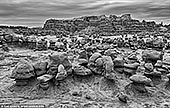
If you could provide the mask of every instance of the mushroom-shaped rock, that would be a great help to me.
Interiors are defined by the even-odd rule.
[[[85,50],[81,50],[79,53],[79,57],[77,58],[82,59],[88,59],[88,55],[86,51]]]
[[[49,74],[53,76],[57,76],[56,75],[58,72],[58,65],[55,66],[55,65],[51,66],[50,66],[47,72],[47,74]]]
[[[152,64],[153,63],[145,63],[144,66],[146,70],[147,71],[152,72],[154,68]]]
[[[112,59],[116,58],[118,53],[116,49],[109,49],[105,51],[104,54],[104,55],[109,56],[111,56]]]
[[[88,64],[88,60],[86,59],[78,59],[78,64],[83,66],[87,66]]]
[[[30,78],[31,78],[35,77],[34,68],[29,62],[25,61],[22,61],[17,64],[12,72],[11,77],[13,79],[15,79],[16,83],[16,85],[19,85],[17,86],[22,85],[27,85],[28,82]]]
[[[164,73],[168,74],[169,73],[169,69],[167,65],[162,65],[162,67],[156,67],[156,70],[162,72],[160,73]]]
[[[135,83],[147,85],[151,85],[152,81],[150,78],[148,78],[145,76],[138,74],[136,74],[132,76],[129,78],[132,82],[133,80],[133,83]]]
[[[144,74],[147,75],[158,77],[161,77],[162,73],[161,72],[156,70],[155,68],[153,71],[154,72],[146,73]]]
[[[148,78],[145,76],[138,74],[132,76],[131,75],[130,80],[133,82],[129,84],[125,87],[126,93],[131,94],[131,93],[137,95],[135,94],[142,93],[147,93],[147,89],[144,87],[148,85],[148,86],[152,86],[152,82],[150,78]]]
[[[113,60],[114,65],[115,69],[117,67],[124,67],[124,61],[122,57],[118,57]]]
[[[122,57],[118,57],[113,60],[115,72],[116,71],[120,73],[123,73],[124,69],[124,61]]]
[[[61,63],[58,67],[58,72],[55,78],[55,80],[60,81],[60,80],[64,80],[67,76],[67,72],[62,64]]]
[[[139,65],[139,63],[132,63],[130,64],[124,64],[124,73],[130,75],[131,75],[135,74],[137,69]]]
[[[50,56],[50,61],[51,61],[48,66],[48,67],[50,71],[54,69],[55,72],[53,73],[57,72],[56,71],[54,67],[58,67],[61,63],[65,68],[65,69],[68,73],[69,74],[73,73],[72,72],[72,65],[70,61],[68,60],[68,56],[66,52],[58,52],[51,55],[53,56]],[[50,69],[51,68],[53,69]]]
[[[154,64],[158,61],[156,60],[161,60],[162,58],[162,53],[158,51],[154,50],[146,50],[142,53],[142,57],[144,61],[149,62]]]
[[[49,65],[58,65],[63,63],[63,61],[68,59],[68,57],[67,53],[63,52],[57,52],[53,53],[53,54],[48,57],[50,57],[50,61],[51,61]]]
[[[47,73],[47,68],[48,62],[42,61],[40,61],[36,63],[35,62],[34,67],[36,76],[40,76]]]
[[[157,85],[161,83],[161,77],[162,73],[159,71],[156,70],[158,69],[154,69],[153,71],[149,73],[147,73],[143,74],[152,80],[154,85]]]
[[[97,52],[93,54],[92,55],[89,59],[89,62],[93,62],[93,63],[99,58],[102,56],[100,53]]]
[[[162,67],[162,61],[160,60],[158,60],[156,64],[155,63],[154,67]]]
[[[89,69],[83,66],[79,65],[75,65],[73,68],[75,76],[76,75],[85,76],[93,74],[91,73],[93,72]]]
[[[140,67],[139,65],[136,71],[136,73],[144,74],[146,70],[144,66],[140,65]]]

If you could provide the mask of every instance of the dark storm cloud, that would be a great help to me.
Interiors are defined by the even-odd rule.
[[[120,15],[124,13],[131,13],[133,17],[134,17],[138,19],[155,20],[159,22],[163,20],[164,22],[169,23],[170,23],[169,19],[170,17],[170,1],[168,0],[144,0],[140,2],[137,0],[82,0],[84,1],[78,0],[45,0],[0,0],[0,24],[24,25],[33,26],[42,26],[42,25],[46,19],[51,18],[68,18],[81,16],[88,15],[95,15],[108,14],[106,15],[113,14]]]

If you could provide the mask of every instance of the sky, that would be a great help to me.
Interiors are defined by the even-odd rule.
[[[0,0],[0,25],[23,25],[31,27],[40,26],[38,27],[43,26],[45,20],[50,19],[48,18],[64,19],[88,15],[111,15],[111,14],[120,16],[120,15],[124,14],[129,13],[131,14],[132,18],[142,20],[151,21],[155,21],[159,24],[162,20],[165,24],[170,24],[170,0]]]

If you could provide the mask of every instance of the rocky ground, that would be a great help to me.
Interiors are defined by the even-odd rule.
[[[153,87],[147,87],[148,93],[146,94],[127,94],[128,99],[126,103],[121,102],[118,98],[118,96],[130,82],[129,78],[122,74],[116,73],[116,78],[115,82],[107,80],[102,76],[98,75],[80,76],[75,76],[71,75],[61,82],[58,82],[56,86],[51,86],[47,91],[40,89],[38,89],[37,85],[34,80],[30,82],[27,87],[19,88],[14,86],[15,81],[10,78],[11,73],[15,66],[20,60],[22,58],[27,58],[33,63],[40,59],[47,59],[48,55],[53,51],[37,51],[35,52],[31,50],[21,49],[16,49],[16,48],[8,52],[0,52],[0,104],[17,104],[21,103],[28,104],[32,103],[35,104],[45,104],[49,108],[170,108],[170,91],[165,88],[164,84],[168,79],[162,75],[162,80],[160,84]],[[138,50],[139,56],[137,57],[141,57],[141,50]],[[129,52],[131,50],[125,50],[125,52]]]

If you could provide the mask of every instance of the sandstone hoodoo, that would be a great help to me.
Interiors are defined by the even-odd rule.
[[[0,79],[1,83],[0,94],[0,103],[6,102],[13,103],[42,103],[51,108],[56,107],[75,107],[79,108],[83,107],[94,108],[98,107],[105,108],[131,107],[135,108],[152,107],[160,107],[164,101],[169,103],[169,96],[170,84],[168,80],[170,77],[169,73],[170,67],[170,26],[162,23],[157,25],[155,22],[140,21],[132,18],[130,14],[125,14],[120,16],[112,15],[90,16],[86,16],[70,19],[49,19],[45,22],[43,27],[38,27],[32,28],[28,27],[0,26]],[[159,30],[163,27],[168,29],[165,31]],[[9,48],[9,50],[5,50],[5,46]],[[12,79],[8,78],[10,73]]]
[[[64,80],[67,76],[68,75],[66,70],[65,69],[65,68],[61,63],[58,67],[58,72],[55,78],[55,80],[59,81]]]
[[[154,69],[153,65],[151,64],[153,63],[145,63],[144,66],[146,70],[147,73],[148,71],[148,73],[153,71]]]
[[[90,62],[94,63],[97,59],[98,58],[102,56],[100,53],[95,53],[89,58],[89,62]]]
[[[162,73],[163,74],[168,74],[169,72],[168,64],[167,66],[166,63],[164,65],[164,60],[162,61],[158,60],[154,67],[155,67],[155,70]]]
[[[167,74],[168,81],[166,82],[164,86],[166,87],[164,88],[170,90],[170,74]]]
[[[33,65],[35,70],[35,73],[37,77],[43,75],[47,73],[47,68],[48,62],[42,61],[40,61],[38,62]]]
[[[145,62],[148,62],[153,64],[154,65],[157,61],[158,60],[162,60],[162,56],[163,56],[161,52],[154,50],[145,50],[143,53],[142,57]]]
[[[116,71],[120,73],[123,73],[124,69],[124,62],[125,62],[122,57],[118,57],[113,60],[115,72]]]
[[[132,53],[132,54],[128,56],[128,61],[129,63],[133,63],[138,62],[137,54]]]
[[[58,66],[61,64],[62,64],[67,72],[67,74],[71,74],[72,72],[72,65],[70,61],[68,60],[68,56],[66,52],[57,52],[53,54],[50,56],[50,62],[48,66],[48,69],[49,67],[48,73],[52,73],[52,74],[56,75],[58,71],[56,70],[58,70]]]
[[[13,79],[15,79],[17,87],[18,86],[23,86],[28,84],[29,80],[32,80],[30,79],[36,76],[34,71],[34,67],[28,62],[24,60],[23,60],[17,64],[12,72],[11,77]]]
[[[125,87],[126,91],[126,92],[131,94],[131,92],[136,93],[147,93],[147,88],[146,90],[145,86],[153,86],[152,81],[150,78],[148,78],[145,76],[138,74],[136,74],[134,75],[129,78],[129,79],[133,82],[131,83]]]
[[[49,84],[53,77],[54,76],[47,74],[45,74],[39,77],[37,77],[37,79],[39,82],[39,87],[45,90],[47,90],[48,89],[50,85]]]
[[[135,63],[127,64],[125,62],[124,67],[124,73],[131,76],[131,75],[136,74],[136,71],[139,65],[139,63]]]
[[[93,72],[89,69],[83,66],[79,65],[74,65],[76,66],[73,66],[74,73],[75,75],[84,76],[91,75],[92,73]]]

